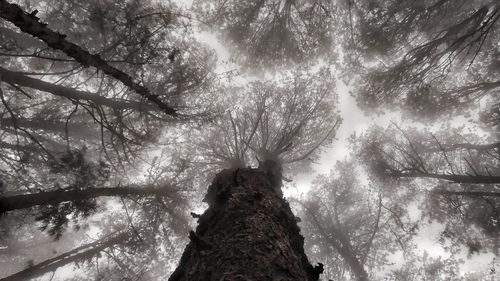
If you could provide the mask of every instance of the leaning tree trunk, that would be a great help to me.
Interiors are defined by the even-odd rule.
[[[68,201],[86,200],[99,197],[110,196],[127,196],[131,195],[144,196],[149,196],[153,195],[160,196],[167,196],[172,190],[168,188],[140,187],[135,187],[125,186],[123,187],[99,188],[92,188],[73,190],[62,190],[50,191],[4,197],[0,197],[0,214],[10,211],[15,210],[28,208],[40,205],[52,205]]]
[[[193,281],[232,280],[317,280],[323,269],[322,263],[315,267],[310,264],[304,252],[303,245],[304,240],[288,202],[280,195],[279,186],[273,185],[274,180],[269,178],[269,173],[264,169],[248,169],[225,170],[216,176],[204,200],[210,206],[199,218],[199,224],[196,231],[191,231],[189,237],[191,241],[186,247],[179,264],[169,280],[174,281],[188,280]]]
[[[71,263],[87,259],[96,255],[102,251],[117,244],[125,242],[129,235],[127,233],[123,233],[107,240],[99,240],[89,244],[84,245],[60,255],[29,267],[21,271],[6,277],[0,279],[0,281],[20,281],[29,280],[47,273],[56,271],[60,267],[67,265]]]

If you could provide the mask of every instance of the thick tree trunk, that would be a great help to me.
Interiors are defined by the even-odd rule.
[[[133,195],[144,196],[157,195],[161,196],[168,195],[168,193],[172,191],[171,189],[147,187],[142,188],[136,187],[116,187],[112,188],[90,188],[79,190],[61,190],[46,192],[42,192],[31,194],[19,195],[7,197],[0,197],[0,214],[14,210],[28,208],[39,205],[43,205],[56,204],[61,202],[70,201],[83,200],[105,196],[122,196]]]
[[[249,168],[247,169],[225,170],[217,175],[209,189],[204,201],[209,204],[209,208],[199,218],[199,224],[196,230],[190,233],[190,242],[183,253],[179,266],[170,277],[170,281],[188,280],[193,281],[230,280],[317,280],[323,269],[321,264],[315,267],[310,264],[304,252],[302,235],[287,201],[276,190],[278,189],[267,176],[266,170]]]
[[[125,242],[128,237],[127,232],[106,240],[99,240],[95,242],[81,246],[70,251],[32,266],[31,266],[26,269],[9,276],[0,279],[0,281],[18,281],[29,280],[49,272],[52,272],[65,265],[82,260],[87,259],[112,246]]]

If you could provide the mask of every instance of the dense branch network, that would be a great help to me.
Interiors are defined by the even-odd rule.
[[[29,14],[25,12],[17,5],[8,3],[6,0],[1,0],[0,5],[1,17],[11,22],[18,27],[24,32],[28,33],[44,41],[49,46],[55,49],[60,50],[85,66],[93,66],[118,80],[135,92],[157,106],[169,115],[176,116],[176,111],[169,105],[160,100],[158,96],[153,94],[145,87],[133,81],[132,77],[116,68],[110,65],[98,55],[92,55],[77,45],[67,41],[66,36],[53,31],[48,28],[46,24],[40,22],[35,13]]]

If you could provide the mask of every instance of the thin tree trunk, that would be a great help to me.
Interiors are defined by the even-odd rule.
[[[137,195],[141,196],[156,195],[163,196],[168,194],[173,189],[165,188],[159,188],[147,187],[143,188],[135,187],[115,187],[111,188],[90,188],[79,190],[60,190],[30,194],[20,195],[5,197],[0,197],[0,214],[3,213],[14,210],[28,208],[39,205],[43,205],[56,204],[61,202],[83,200],[105,196],[116,196]]]
[[[12,127],[16,126],[24,128],[29,128],[35,130],[41,130],[46,132],[61,133],[66,133],[67,129],[72,131],[76,131],[82,135],[88,135],[97,134],[98,131],[94,128],[87,124],[81,123],[71,123],[67,125],[65,122],[57,121],[51,121],[45,120],[38,118],[28,119],[20,117],[16,117],[15,119],[11,118],[6,118],[0,119],[0,128],[7,126]]]
[[[343,258],[348,264],[356,279],[356,280],[361,281],[368,281],[368,275],[363,266],[358,258],[354,253],[349,243],[349,246],[342,246],[342,245],[338,248],[337,249]]]
[[[27,145],[21,145],[13,144],[1,141],[0,142],[0,148],[2,149],[6,149],[24,151],[31,153],[35,153],[40,152],[38,148],[39,147]]]
[[[0,67],[0,74],[2,81],[20,86],[27,87],[49,93],[58,96],[70,99],[79,100],[83,100],[91,102],[91,103],[117,109],[128,109],[140,111],[159,111],[159,108],[145,102],[127,101],[119,99],[107,98],[94,93],[82,91],[65,87],[60,85],[56,85],[42,80],[30,77],[22,73],[8,70]]]
[[[307,212],[314,222],[315,225],[321,234],[335,250],[337,250],[343,259],[348,265],[356,280],[361,281],[368,281],[368,275],[363,265],[360,260],[357,256],[354,251],[351,243],[349,239],[342,230],[332,225],[328,229],[330,233],[327,232],[323,226],[323,223],[318,220],[316,215],[310,210],[307,210]]]
[[[5,0],[0,0],[0,17],[12,23],[23,31],[43,41],[52,48],[60,50],[85,66],[93,66],[110,76],[120,81],[129,88],[159,107],[168,115],[177,116],[176,110],[161,100],[158,96],[153,94],[145,87],[133,81],[132,77],[120,70],[110,65],[98,55],[90,53],[79,46],[66,40],[66,36],[56,32],[47,27],[47,24],[41,23],[36,16],[36,12],[31,14],[26,13],[17,5],[11,4]]]
[[[191,241],[186,247],[179,264],[169,280],[174,281],[188,280],[192,281],[231,280],[317,280],[324,269],[321,264],[315,267],[310,264],[304,252],[302,235],[287,201],[279,195],[265,171],[247,168],[247,169],[225,170],[218,174],[209,188],[205,200],[210,206],[199,218],[199,224],[195,232],[191,231],[189,237]]]
[[[123,233],[111,239],[103,240],[99,240],[95,242],[81,246],[56,257],[49,259],[12,275],[0,279],[0,281],[19,281],[28,280],[56,270],[61,267],[80,260],[87,259],[110,247],[123,242],[128,238],[128,233]]]
[[[460,149],[483,151],[484,151],[496,149],[500,149],[500,142],[495,142],[493,143],[483,144],[461,143],[445,145],[441,145],[441,147],[435,148],[423,148],[419,149],[419,152],[448,152]]]
[[[457,195],[461,196],[478,197],[500,197],[500,192],[477,191],[460,191],[440,190],[436,190],[432,191],[433,194],[446,195]]]
[[[457,175],[453,174],[449,175],[445,174],[437,174],[429,173],[413,172],[411,173],[397,173],[393,175],[396,177],[412,177],[431,178],[448,180],[457,183],[466,183],[487,184],[491,184],[500,183],[500,176],[496,176],[474,175]]]

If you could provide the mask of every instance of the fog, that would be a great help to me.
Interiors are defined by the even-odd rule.
[[[0,0],[0,280],[271,280],[500,280],[500,94],[500,2],[491,0],[380,1],[376,0],[272,0],[116,1]]]

